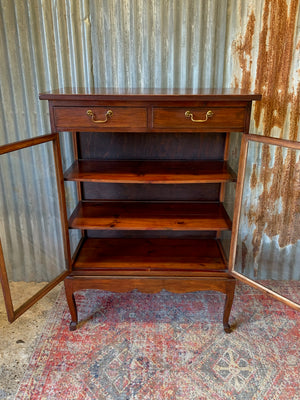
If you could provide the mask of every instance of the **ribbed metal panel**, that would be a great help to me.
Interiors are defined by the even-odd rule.
[[[173,88],[223,87],[224,58],[225,50],[227,1],[218,1],[162,0],[150,1],[126,0],[122,1],[114,0],[101,2],[101,8],[97,2],[93,2],[91,7],[92,39],[94,82],[96,86],[114,87]]]
[[[264,0],[266,1],[239,2],[236,8],[231,1],[230,20],[231,29],[230,40],[231,46],[226,49],[232,58],[230,73],[233,86],[251,89],[263,94],[263,100],[254,105],[250,129],[252,133],[292,140],[300,141],[300,45],[300,19],[299,0],[278,1]],[[300,199],[299,152],[294,152],[291,158],[291,152],[279,147],[258,145],[251,143],[249,149],[238,242],[238,250],[236,262],[236,269],[252,278],[263,279],[300,279]]]
[[[263,93],[263,101],[254,107],[251,123],[251,132],[300,141],[299,116],[300,25],[299,14],[299,0],[274,1],[268,0],[149,0],[101,0],[97,1],[41,0],[18,1],[0,0],[0,54],[1,60],[0,85],[1,95],[0,118],[0,145],[49,132],[50,128],[47,104],[38,100],[38,93],[63,86],[146,87],[174,88],[227,87],[234,86],[243,87]],[[21,237],[17,234],[18,210],[9,208],[16,186],[25,192],[26,184],[22,171],[12,171],[6,166],[1,169],[1,179],[8,185],[1,195],[1,237],[6,236],[9,228],[9,243],[20,243]],[[254,263],[254,257],[263,260],[266,256],[273,260],[270,267],[280,271],[287,258],[296,270],[295,254],[300,252],[299,242],[278,248],[269,237],[261,237],[268,242],[268,250],[263,243],[258,254],[254,255],[249,247],[247,259],[250,266]],[[14,247],[15,262],[19,267],[19,272],[14,274],[14,279],[32,279],[32,273],[24,272],[34,270],[30,262],[23,268],[23,252]],[[66,134],[61,138],[64,150],[63,161],[65,166],[70,164],[72,157],[70,136]],[[250,232],[255,232],[255,220],[249,214],[251,205],[247,203],[245,213]],[[22,168],[33,169],[34,182],[38,182],[32,165],[33,159],[29,155],[24,161]],[[34,237],[35,245],[41,247],[46,241],[46,231]],[[46,166],[51,162],[50,150],[43,150],[40,161]],[[59,229],[52,232],[52,240],[57,243],[57,255],[61,252]],[[246,195],[255,199],[261,191],[261,185],[253,186]],[[30,207],[23,233],[30,236]],[[49,211],[51,219],[58,220],[58,211],[53,208]],[[70,190],[67,196],[74,202],[74,191]],[[51,262],[46,260],[45,268],[53,268]],[[48,203],[47,195],[40,201]],[[278,263],[284,253],[285,261]],[[258,154],[251,154],[252,162]],[[48,279],[46,274],[38,279]],[[39,194],[37,185],[33,191]],[[33,253],[28,246],[28,255]],[[261,179],[267,187],[268,181]],[[268,256],[276,253],[276,258]]]

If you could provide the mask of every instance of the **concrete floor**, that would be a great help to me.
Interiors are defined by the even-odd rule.
[[[52,307],[62,287],[60,284],[24,314],[11,324],[7,320],[6,313],[1,289],[0,298],[0,399],[13,400],[18,389],[21,380],[25,372],[36,344],[39,339],[44,327],[48,314]],[[18,303],[24,299],[27,299],[45,285],[44,283],[33,283],[15,282],[11,284],[12,298],[18,298]]]

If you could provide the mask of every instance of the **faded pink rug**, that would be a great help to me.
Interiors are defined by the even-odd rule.
[[[82,291],[77,294],[79,318],[84,321],[76,332],[69,332],[70,319],[63,291],[60,295],[52,311],[15,399],[96,400],[210,400],[241,399],[300,400],[300,313],[291,309],[251,288],[238,283],[231,319],[236,328],[231,334],[225,334],[222,327],[223,295],[215,292],[201,292],[186,294],[175,294],[164,292],[152,295],[135,292],[120,294],[97,291]],[[288,283],[287,290],[299,298],[299,283]]]

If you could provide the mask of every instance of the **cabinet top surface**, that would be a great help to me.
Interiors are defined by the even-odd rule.
[[[227,88],[219,89],[163,89],[154,88],[150,89],[134,88],[130,89],[114,88],[94,88],[74,87],[72,88],[63,88],[57,89],[47,92],[40,93],[39,99],[44,100],[96,100],[107,99],[116,100],[121,98],[123,100],[154,100],[158,101],[183,100],[207,100],[215,101],[219,100],[224,101],[245,101],[260,100],[262,95],[258,94],[252,93],[242,89]]]

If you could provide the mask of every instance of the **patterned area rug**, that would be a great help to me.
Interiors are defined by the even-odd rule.
[[[135,292],[120,294],[97,291],[81,291],[77,295],[81,325],[77,331],[69,333],[69,315],[63,291],[59,296],[15,399],[112,400],[189,400],[262,399],[300,400],[300,313],[293,310],[249,287],[238,283],[231,319],[236,329],[230,334],[225,334],[221,324],[224,295],[214,292],[201,292],[186,294],[173,294],[166,292],[152,295]],[[299,298],[299,284],[289,284],[288,291]]]

